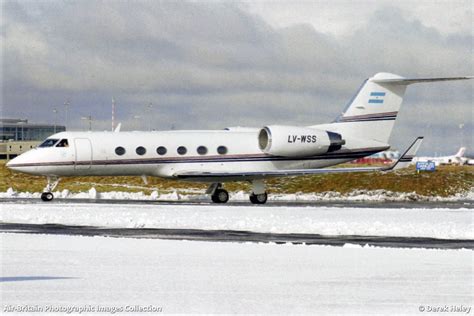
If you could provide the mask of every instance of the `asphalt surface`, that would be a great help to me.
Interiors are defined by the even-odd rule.
[[[425,208],[429,209],[436,208],[443,208],[456,209],[461,208],[474,209],[474,200],[442,201],[405,201],[401,202],[383,201],[342,201],[269,201],[263,205],[254,205],[247,201],[230,201],[224,205],[239,206],[270,207],[304,207],[309,206],[318,207],[344,207],[367,208]],[[196,205],[221,206],[224,204],[215,204],[210,201],[202,200],[185,200],[175,201],[153,200],[128,200],[106,199],[66,199],[56,198],[52,201],[48,202],[44,202],[40,199],[26,198],[0,198],[0,204],[16,203],[31,204],[58,203],[65,203],[69,204],[80,203],[105,204],[126,204],[135,205],[146,204],[151,205],[155,204],[162,205]]]
[[[181,229],[139,228],[108,228],[88,226],[72,226],[52,224],[29,224],[7,223],[0,222],[0,233],[21,233],[89,236],[102,236],[122,238],[139,238],[231,242],[291,243],[296,244],[342,246],[347,243],[351,244],[405,248],[474,249],[474,240],[440,239],[419,237],[363,236],[354,235],[340,236],[328,236],[316,234],[286,234],[260,233],[248,231],[216,230]],[[318,207],[394,208],[443,208],[456,209],[461,208],[474,209],[474,200],[464,201],[413,201],[407,202],[349,201],[270,201],[266,205],[252,205],[255,207],[303,207],[307,206]],[[0,199],[0,206],[7,207],[8,204],[27,204],[31,205],[49,203],[55,204],[60,203],[72,204],[83,203],[103,204],[152,205],[207,205],[211,207],[223,204],[215,204],[209,201],[198,200],[194,201],[125,200],[85,199],[56,199],[50,202],[44,202],[39,199],[23,198],[12,198],[8,199]],[[252,206],[248,201],[228,202],[226,205],[241,206]]]
[[[177,229],[135,228],[105,228],[90,226],[72,226],[53,224],[30,224],[0,223],[0,232],[9,233],[48,234],[83,236],[99,236],[123,238],[137,238],[183,240],[192,240],[220,242],[242,242],[273,243],[282,244],[286,243],[312,245],[320,245],[341,246],[348,244],[366,245],[397,248],[425,248],[448,249],[474,249],[474,240],[443,239],[416,237],[365,236],[350,235],[346,236],[327,236],[316,234],[290,234],[260,233],[247,231],[219,230]]]

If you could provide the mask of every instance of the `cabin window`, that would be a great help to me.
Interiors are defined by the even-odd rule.
[[[51,147],[52,147],[60,140],[58,139],[46,139],[43,143],[39,145],[40,148]]]
[[[63,139],[55,146],[58,147],[69,147],[68,141],[67,139]]]
[[[208,150],[205,146],[199,146],[197,149],[197,153],[201,155],[205,155],[207,154]]]
[[[186,147],[182,146],[181,146],[177,148],[177,153],[180,155],[184,155],[188,152],[187,151]]]
[[[123,147],[118,147],[115,149],[115,153],[120,156],[125,154],[126,151],[125,150]]]
[[[136,148],[136,153],[139,155],[144,155],[146,153],[146,149],[144,147],[140,146]]]
[[[166,147],[160,146],[159,146],[156,151],[158,151],[156,152],[160,155],[164,155],[168,152],[167,151]]]
[[[220,155],[224,155],[227,154],[228,151],[227,147],[223,146],[219,146],[217,149],[217,151]]]

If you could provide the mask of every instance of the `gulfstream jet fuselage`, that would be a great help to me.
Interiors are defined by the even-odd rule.
[[[48,184],[41,198],[47,202],[53,198],[53,191],[60,177],[71,176],[153,176],[166,178],[211,183],[208,192],[215,203],[226,203],[229,194],[222,188],[222,182],[235,181],[251,181],[253,185],[250,199],[252,203],[261,204],[266,202],[267,196],[263,179],[271,177],[324,173],[386,171],[406,166],[421,145],[421,136],[416,140],[394,165],[383,168],[325,168],[380,152],[389,148],[389,140],[407,85],[419,82],[471,79],[471,77],[407,79],[393,74],[380,73],[365,81],[342,114],[333,123],[309,126],[272,125],[261,128],[229,128],[222,130],[205,130],[137,132],[64,132],[52,135],[39,146],[10,161],[6,166],[12,170],[48,177]]]

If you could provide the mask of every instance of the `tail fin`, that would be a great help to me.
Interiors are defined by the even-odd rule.
[[[389,139],[406,90],[407,85],[415,83],[441,81],[470,79],[473,77],[429,78],[411,79],[388,73],[377,73],[376,75],[366,80],[354,97],[349,102],[343,113],[336,119],[334,123],[339,123],[337,129],[358,138],[375,140],[380,142],[387,143]]]
[[[455,155],[455,157],[459,157],[460,158],[464,156],[466,149],[466,147],[461,147]]]

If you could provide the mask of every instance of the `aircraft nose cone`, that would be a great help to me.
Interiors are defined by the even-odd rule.
[[[16,170],[16,168],[15,167],[17,158],[13,158],[15,159],[12,159],[6,163],[6,167],[12,170]]]
[[[22,171],[23,169],[24,157],[19,156],[17,157],[12,159],[6,163],[6,167],[11,170],[16,171]]]
[[[17,158],[15,158],[11,160],[6,163],[6,167],[8,168],[10,168],[14,165],[13,161]]]
[[[37,155],[33,152],[32,151],[28,151],[28,152],[22,154],[9,161],[5,166],[9,169],[13,171],[31,174],[38,174],[38,169],[34,166],[34,162],[38,161],[38,159]]]

